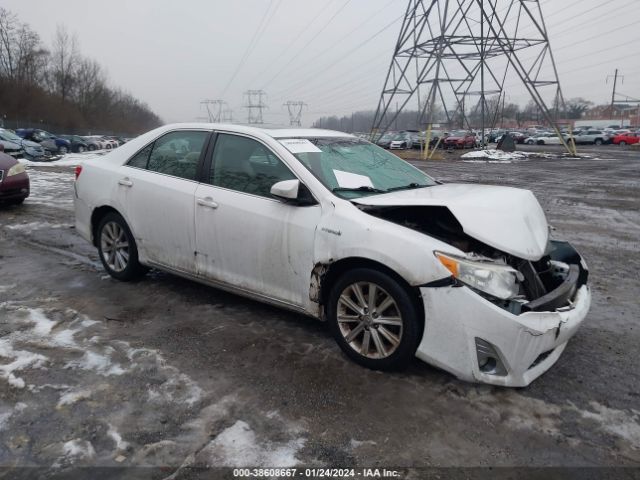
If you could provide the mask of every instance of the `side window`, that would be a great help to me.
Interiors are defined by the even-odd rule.
[[[250,138],[227,134],[219,134],[217,140],[213,157],[210,181],[212,185],[242,192],[266,197],[270,197],[271,186],[279,181],[295,179],[295,175],[269,150],[260,143]]]
[[[128,161],[127,165],[133,167],[144,169],[146,169],[150,153],[153,145],[149,145],[139,152],[133,157]]]
[[[190,180],[195,180],[197,175],[197,167],[201,152],[204,147],[208,132],[200,131],[180,131],[168,133],[154,142],[149,157],[147,165],[148,170]]]

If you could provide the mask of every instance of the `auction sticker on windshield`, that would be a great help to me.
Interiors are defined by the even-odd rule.
[[[352,188],[369,187],[373,188],[374,186],[371,180],[368,176],[333,169],[333,172],[340,188]]]
[[[321,153],[323,152],[307,139],[284,139],[279,141],[283,145],[293,154],[302,153]]]

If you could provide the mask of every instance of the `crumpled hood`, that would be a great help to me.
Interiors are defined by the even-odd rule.
[[[534,261],[540,259],[544,254],[547,246],[549,233],[545,214],[539,203],[531,191],[509,187],[463,184],[448,184],[412,190],[406,190],[351,200],[356,204],[381,207],[404,206],[440,206],[447,207],[462,226],[465,234],[497,249],[520,258]]]

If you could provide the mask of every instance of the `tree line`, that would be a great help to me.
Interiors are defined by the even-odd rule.
[[[11,12],[0,6],[0,118],[8,126],[27,126],[36,127],[42,124],[55,126],[62,133],[98,133],[137,134],[160,125],[162,121],[147,105],[121,89],[109,85],[106,70],[96,61],[81,54],[77,38],[62,25],[58,26],[53,40],[50,46],[45,45],[38,34]]]
[[[485,128],[511,127],[533,122],[540,124],[546,123],[543,115],[533,100],[523,107],[517,104],[504,101],[504,96],[497,96],[486,99]],[[351,115],[322,117],[314,122],[313,127],[350,132],[369,132],[372,127],[375,115],[375,110],[355,112]],[[465,108],[465,116],[461,115],[461,110],[453,111],[447,116],[442,108],[436,105],[435,110],[432,114],[433,124],[440,124],[445,128],[465,128],[470,124],[476,128],[480,128],[482,121],[481,110],[475,106],[471,109]],[[408,130],[424,130],[426,126],[426,114],[413,110],[402,110],[388,128],[395,131]],[[565,120],[580,119],[594,104],[582,98],[574,98],[567,101],[563,112],[558,115]],[[387,112],[387,118],[391,118],[395,114],[394,110]]]

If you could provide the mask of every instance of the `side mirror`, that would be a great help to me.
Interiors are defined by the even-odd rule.
[[[276,183],[271,187],[270,192],[273,196],[286,200],[293,201],[297,200],[300,185],[300,181],[296,179],[292,180],[288,180],[282,181]]]
[[[271,195],[287,203],[294,204],[298,206],[309,206],[316,205],[317,202],[307,187],[295,178],[294,180],[287,180],[278,182],[273,185],[270,190]]]

